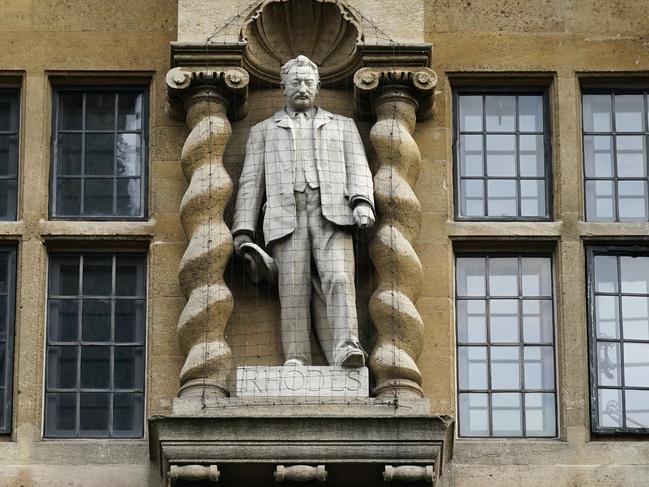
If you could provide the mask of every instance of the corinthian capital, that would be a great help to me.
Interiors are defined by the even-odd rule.
[[[202,68],[177,67],[168,71],[166,76],[167,94],[167,112],[171,117],[182,120],[185,115],[187,104],[192,102],[196,95],[216,98],[227,106],[228,117],[232,120],[242,119],[247,114],[247,100],[249,81],[249,74],[243,68],[235,67],[228,67],[216,69]]]
[[[433,115],[433,96],[438,79],[436,74],[432,69],[425,67],[366,67],[357,71],[354,76],[355,97],[359,114],[362,118],[371,119],[375,116],[372,106],[375,99],[383,95],[390,94],[410,98],[417,106],[417,117],[420,121]]]

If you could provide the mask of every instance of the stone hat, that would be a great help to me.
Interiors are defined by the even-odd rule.
[[[241,254],[244,258],[246,270],[250,278],[255,282],[259,282],[265,279],[272,284],[277,283],[277,267],[274,259],[267,254],[259,245],[251,242],[246,242],[241,245],[240,250]]]

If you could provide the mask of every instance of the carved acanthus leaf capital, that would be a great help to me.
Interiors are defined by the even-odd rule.
[[[186,101],[194,95],[203,91],[221,99],[227,104],[228,117],[232,120],[242,119],[247,113],[247,97],[250,78],[248,73],[244,68],[234,67],[216,69],[181,67],[177,67],[168,71],[166,76],[167,94],[167,113],[173,118],[184,120],[186,108]]]
[[[397,92],[402,95],[410,97],[414,100],[418,107],[417,112],[417,118],[421,120],[432,116],[433,110],[433,98],[438,79],[436,74],[432,69],[425,67],[408,67],[396,68],[366,67],[357,71],[354,76],[355,96],[360,117],[366,119],[370,119],[374,117],[372,106],[373,101],[378,97],[390,92]]]

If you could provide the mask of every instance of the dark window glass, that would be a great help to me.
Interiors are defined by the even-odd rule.
[[[0,90],[0,220],[16,220],[17,194],[17,179],[19,152],[18,144],[19,126],[19,92]]]
[[[0,433],[11,433],[12,406],[13,360],[14,319],[15,303],[15,249],[0,248]]]
[[[55,99],[55,111],[53,134],[53,171],[51,213],[53,217],[110,219],[123,218],[139,218],[144,216],[146,129],[144,107],[144,92],[140,90],[107,91],[59,91]]]
[[[135,254],[62,254],[51,254],[48,302],[45,437],[141,437],[143,433],[143,412],[145,337],[145,292],[146,282],[145,256]]]
[[[457,97],[456,168],[457,217],[469,219],[548,219],[550,215],[549,156],[549,129],[545,120],[545,102],[543,93],[509,94],[459,93]]]
[[[552,437],[557,435],[556,406],[551,259],[547,257],[489,255],[457,257],[456,290],[458,396],[459,435],[463,437]]]
[[[647,157],[649,129],[647,125],[647,93],[629,93],[614,91],[584,94],[582,98],[584,167],[585,177],[586,219],[590,221],[649,221],[649,211]]]
[[[591,248],[589,252],[590,347],[591,385],[591,415],[593,431],[597,433],[649,433],[649,249],[635,250],[620,248]],[[624,118],[630,123],[633,118],[632,113],[627,113]]]

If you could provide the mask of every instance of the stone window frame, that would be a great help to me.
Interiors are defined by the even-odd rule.
[[[558,438],[560,433],[559,360],[559,350],[557,340],[558,333],[557,326],[557,305],[556,260],[553,251],[549,249],[521,250],[516,249],[501,251],[494,251],[456,250],[454,257],[454,303],[455,315],[454,324],[455,342],[456,390],[455,394],[457,415],[456,422],[456,437],[462,440],[509,439],[519,440],[532,439],[552,440]],[[488,395],[489,435],[479,435],[469,436],[460,434],[462,421],[460,407],[460,393],[465,391],[460,389],[459,356],[459,347],[462,346],[459,337],[459,324],[458,299],[471,300],[479,299],[492,300],[488,289],[489,273],[488,258],[518,258],[518,279],[519,301],[523,301],[521,271],[521,258],[547,258],[550,262],[550,273],[551,296],[543,298],[551,302],[552,318],[552,342],[548,343],[525,343],[522,332],[521,314],[518,319],[519,333],[519,340],[505,345],[521,347],[520,364],[519,362],[521,377],[519,392],[523,398],[527,390],[524,386],[522,375],[524,373],[523,346],[551,346],[553,353],[553,374],[554,386],[552,392],[554,396],[554,431],[552,435],[525,435],[525,412],[524,401],[521,401],[521,426],[522,434],[518,436],[494,435],[492,429],[491,393],[494,391],[491,386],[489,357],[492,345],[489,336],[488,307],[485,311],[486,320],[485,325],[487,354],[487,376],[488,386],[486,390],[477,391]],[[460,296],[458,289],[458,260],[464,258],[481,258],[485,260],[485,292],[488,297],[468,296]],[[478,346],[477,342],[472,345]]]
[[[0,221],[16,221],[18,218],[18,205],[20,162],[21,156],[20,152],[21,148],[21,111],[22,107],[21,98],[21,92],[19,88],[13,88],[0,86],[0,97],[14,98],[9,102],[16,105],[12,109],[13,114],[9,117],[15,116],[15,130],[10,129],[5,131],[0,129],[0,136],[5,137],[16,137],[16,149],[15,174],[0,175],[0,181],[13,181],[14,185],[13,190],[13,200],[7,196],[7,205],[11,210],[8,215],[4,216],[0,215]]]
[[[5,322],[6,328],[4,336],[0,334],[0,345],[4,345],[4,360],[0,360],[0,385],[4,386],[0,388],[0,434],[10,434],[12,430],[13,392],[13,374],[15,330],[16,297],[17,247],[12,245],[2,245],[0,248],[0,255],[6,255],[7,261],[7,274],[5,277],[7,285],[6,293],[0,293],[0,299],[6,299],[5,316],[6,320]]]
[[[146,434],[148,342],[148,307],[149,257],[146,251],[134,250],[102,250],[53,250],[48,253],[48,275],[46,287],[47,304],[46,309],[45,340],[45,357],[43,381],[43,410],[42,435],[44,439],[76,439],[83,438],[105,440],[109,439],[128,440],[142,440]],[[50,303],[52,299],[61,300],[61,296],[52,297],[50,290],[53,271],[52,258],[79,258],[78,295],[65,296],[67,299],[78,300],[82,306],[83,296],[83,258],[88,257],[111,257],[111,297],[91,296],[95,299],[111,299],[111,339],[107,341],[84,343],[83,338],[83,317],[81,309],[77,306],[77,340],[70,342],[50,341]],[[83,346],[110,346],[110,370],[109,387],[100,389],[94,389],[89,392],[109,393],[108,415],[108,427],[105,435],[82,435],[80,421],[80,394],[84,391],[81,382],[81,354]],[[124,298],[115,296],[116,260],[117,256],[140,259],[143,281],[143,294],[129,298],[143,302],[142,331],[142,339],[138,341],[117,343],[114,337],[115,325],[115,300]],[[143,364],[141,374],[141,387],[133,388],[138,390],[128,391],[114,387],[114,376],[115,372],[113,348],[117,347],[141,347]],[[75,346],[77,353],[75,386],[71,388],[53,390],[48,385],[49,374],[48,357],[50,346],[62,346]],[[141,396],[141,416],[137,423],[141,429],[138,435],[111,435],[113,427],[113,404],[114,394],[130,392]],[[75,393],[75,434],[53,433],[48,432],[48,394],[59,392]]]
[[[591,432],[597,436],[618,436],[623,435],[634,436],[645,436],[649,434],[649,427],[631,428],[626,426],[618,427],[606,427],[600,426],[599,415],[599,389],[621,390],[623,425],[626,425],[626,418],[627,414],[624,410],[626,400],[625,393],[628,389],[649,391],[649,387],[627,387],[625,383],[624,360],[624,343],[629,340],[624,339],[624,328],[621,309],[623,292],[621,288],[620,257],[626,256],[635,257],[643,256],[649,257],[649,247],[645,244],[636,245],[632,243],[618,243],[609,245],[595,243],[586,245],[587,275],[587,314],[590,417]],[[595,296],[603,293],[596,292],[595,261],[596,256],[616,256],[617,291],[613,293],[604,293],[604,295],[614,295],[618,300],[616,314],[619,325],[619,339],[602,339],[597,336]],[[598,386],[598,355],[597,346],[598,342],[620,343],[619,368],[620,386]],[[642,343],[649,344],[649,340],[632,340],[631,343]],[[630,294],[634,296],[649,296],[648,292],[646,295],[638,294]]]
[[[84,78],[63,76],[58,75],[52,78],[52,102],[50,134],[50,167],[49,190],[48,219],[53,220],[92,221],[146,221],[149,216],[149,209],[148,200],[150,167],[149,169],[150,113],[150,90],[146,80],[138,76],[126,80],[113,78],[107,80],[102,77],[94,79],[91,75],[88,79]],[[127,92],[140,92],[142,97],[141,156],[140,179],[140,214],[136,216],[124,215],[56,215],[57,177],[57,134],[59,106],[59,94],[66,92],[82,92],[85,100],[85,94],[96,92],[113,92],[117,94]],[[87,132],[84,126],[79,132],[84,134]],[[116,200],[116,194],[113,194],[114,205]],[[117,134],[120,130],[116,128],[113,132]],[[85,120],[85,101],[83,119]],[[118,108],[117,102],[115,108],[116,112]],[[128,72],[127,76],[134,76]],[[119,123],[116,116],[115,123]],[[112,177],[116,178],[114,172]],[[85,179],[82,174],[81,179]]]
[[[582,84],[580,95],[580,111],[579,115],[580,127],[580,140],[582,153],[583,189],[583,217],[586,222],[622,223],[637,222],[649,222],[649,89],[646,81],[639,80],[639,83],[634,85],[625,80],[621,84],[620,80],[613,80],[609,83],[603,82],[594,83],[587,79]],[[627,178],[620,177],[618,173],[617,140],[618,135],[626,135],[643,136],[645,143],[644,151],[646,176],[642,178],[631,177]],[[609,178],[587,177],[586,146],[585,141],[587,136],[608,136],[612,138],[611,152],[613,175]],[[618,133],[616,129],[615,100],[615,95],[644,95],[644,115],[643,120],[644,130],[637,132],[624,132]],[[625,181],[632,181],[641,180],[647,182],[645,186],[646,193],[645,206],[646,219],[627,219],[621,220],[619,214],[619,184],[620,180]],[[584,97],[589,95],[611,95],[611,126],[609,131],[596,132],[585,132],[584,115],[585,104]],[[589,181],[612,181],[613,188],[614,219],[589,219],[587,186]]]
[[[490,83],[501,79],[493,80],[487,85],[469,83],[460,77],[458,83],[452,90],[453,103],[452,114],[453,119],[452,126],[453,133],[452,146],[453,151],[454,205],[454,221],[518,221],[522,222],[531,221],[548,222],[554,219],[553,197],[554,195],[552,162],[553,158],[553,135],[550,108],[550,83],[544,79],[530,84],[521,84],[520,80],[504,78],[499,86],[494,86]],[[490,95],[503,95],[520,96],[529,95],[542,97],[543,122],[544,176],[531,179],[543,179],[545,183],[545,196],[546,216],[477,216],[473,215],[467,216],[461,214],[461,185],[462,179],[460,171],[460,96],[483,96],[483,107],[485,102],[484,97]],[[490,178],[486,176],[486,151],[483,146],[483,181],[487,182]],[[485,114],[483,109],[483,123],[482,131],[473,133],[485,136],[487,132],[485,125]],[[517,159],[517,176],[508,179],[515,179],[519,189],[521,178],[518,168],[519,164]],[[522,133],[517,128],[513,133],[516,137],[516,145],[518,153],[518,136]],[[517,189],[517,207],[520,214],[520,193]],[[487,212],[488,194],[484,194],[485,213]],[[515,121],[518,127],[518,102]]]

